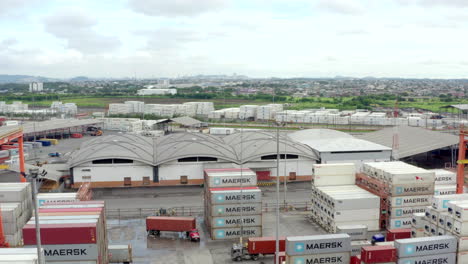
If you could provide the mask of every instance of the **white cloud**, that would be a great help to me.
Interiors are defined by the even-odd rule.
[[[181,16],[190,17],[199,15],[204,13],[213,12],[223,8],[228,4],[229,0],[129,0],[129,4],[130,8],[136,12],[142,13],[146,15],[154,16],[171,17],[177,17]]]
[[[102,35],[95,30],[94,28],[98,23],[96,19],[84,11],[79,9],[62,9],[45,19],[45,30],[49,33],[59,38],[65,39],[67,42],[67,47],[73,49],[86,53],[90,53],[111,52],[120,46],[120,40],[116,37],[112,36]]]
[[[356,15],[364,13],[364,7],[358,2],[354,0],[320,0],[317,5],[318,9],[322,9],[335,13],[347,15]]]
[[[7,15],[14,12],[18,9],[26,7],[28,5],[38,0],[1,0],[0,3],[0,17]]]

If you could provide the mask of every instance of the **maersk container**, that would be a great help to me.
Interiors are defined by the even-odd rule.
[[[241,236],[241,228],[212,228],[211,231],[211,236],[213,240],[226,240],[238,238]],[[262,235],[262,227],[258,226],[259,227],[246,227],[242,228],[242,236],[249,237],[261,237]]]
[[[257,187],[246,187],[244,188],[228,188],[214,188],[210,189],[210,200],[212,205],[223,204],[228,204],[251,203],[261,203],[262,199],[261,190]]]
[[[438,264],[443,264],[441,263],[450,264],[455,264],[456,262],[456,257],[457,257],[456,253],[450,253],[448,254],[441,254],[431,255],[416,257],[403,258],[399,258],[397,263],[400,264],[419,264],[424,263],[433,264],[431,263]],[[465,262],[460,262],[463,263],[467,263]]]
[[[376,219],[374,220],[361,220],[360,219],[359,224],[365,225],[368,227],[368,231],[376,231],[380,230],[379,221],[380,220]],[[334,222],[335,227],[336,226],[341,225],[351,225],[356,224],[356,221],[350,221],[346,222]]]
[[[55,245],[60,244],[85,244],[96,243],[97,237],[97,232],[96,223],[76,223],[72,224],[69,223],[65,224],[41,224],[41,240],[43,245],[51,244]],[[23,237],[25,245],[35,245],[36,241],[35,224],[29,224],[24,226],[23,231]]]
[[[361,251],[362,247],[371,246],[372,246],[372,243],[370,241],[366,240],[361,240],[357,241],[351,241],[351,256],[359,256],[361,255]]]
[[[388,212],[391,218],[392,217],[404,218],[411,217],[416,213],[421,213],[424,215],[426,208],[426,206],[415,206],[413,207],[393,207],[389,208]]]
[[[347,194],[349,196],[344,195],[339,197],[331,197],[332,203],[331,205],[334,210],[341,210],[364,209],[372,209],[380,207],[380,199],[378,196],[366,194],[352,195]]]
[[[456,173],[454,172],[442,169],[434,169],[432,170],[435,174],[435,183],[438,185],[445,185],[456,184]]]
[[[324,263],[349,264],[351,255],[350,252],[338,252],[334,253],[318,254],[313,255],[309,255],[291,256],[286,255],[286,264],[311,263]]]
[[[450,253],[455,253],[457,249],[457,241],[456,237],[452,236],[437,236],[433,237],[416,238],[396,240],[394,244],[397,249],[397,253],[399,258],[403,258],[417,256],[434,255]]]
[[[286,254],[290,256],[307,255],[320,254],[340,252],[351,252],[351,239],[349,235],[345,234],[329,234],[327,235],[305,236],[294,236],[286,238]]]
[[[242,227],[257,226],[262,226],[262,215],[248,215],[244,216],[234,216],[216,217],[212,217],[210,220],[211,228],[239,227],[244,226]]]
[[[438,220],[438,225],[444,228],[446,227],[447,218],[451,218],[451,216],[447,213],[442,213],[444,214],[440,214]]]
[[[24,254],[26,255],[2,255],[0,259],[0,263],[11,264],[13,263],[18,264],[40,264],[38,260],[38,256],[36,255]]]
[[[245,187],[252,186],[257,186],[257,177],[256,173],[249,169],[204,169],[205,180],[205,184],[210,188],[231,187],[237,187],[241,186]]]
[[[336,233],[340,234],[342,233],[350,235],[351,241],[360,240],[367,240],[368,228],[366,225],[337,225],[336,228]]]
[[[460,200],[456,201],[449,201],[448,203],[446,212],[448,212],[448,214],[454,217],[455,217],[455,213],[456,207],[458,204],[464,204],[468,203],[468,200]]]
[[[424,228],[424,225],[426,221],[425,215],[425,211],[424,212],[418,213],[414,213],[412,216],[412,227],[419,228]],[[424,208],[425,209],[426,211],[426,208]]]
[[[456,220],[464,222],[464,221],[468,221],[468,203],[464,203],[460,204],[456,204],[453,216]]]
[[[434,195],[449,195],[456,194],[457,185],[436,185],[434,189]]]
[[[63,244],[59,245],[43,245],[45,259],[48,263],[52,261],[69,261],[98,260],[99,258],[99,249],[97,244]]]
[[[431,204],[432,195],[416,195],[414,196],[410,196],[392,197],[390,200],[390,206],[393,207],[407,207],[422,206],[426,206]]]
[[[210,209],[208,213],[212,216],[222,216],[241,215],[239,214],[246,215],[257,215],[262,213],[262,204],[260,203],[251,203],[247,204],[242,204],[244,205],[238,204],[218,205],[214,205],[210,206]]]
[[[435,210],[439,211],[443,211],[447,210],[449,201],[453,201],[468,200],[468,194],[454,194],[452,195],[445,195],[435,196],[433,197],[432,206]]]
[[[390,188],[390,195],[394,197],[399,196],[421,195],[433,195],[435,187],[433,182],[428,183],[426,182],[422,182],[417,184],[397,185],[391,185]]]
[[[388,220],[387,227],[389,229],[400,229],[402,228],[407,229],[411,228],[412,220],[411,216],[406,218],[392,218]]]

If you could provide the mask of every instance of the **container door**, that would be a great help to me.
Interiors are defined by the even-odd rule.
[[[153,167],[153,182],[159,182],[159,168],[160,167],[157,166]]]
[[[180,176],[180,184],[188,184],[188,176],[184,175],[182,176]]]
[[[296,180],[296,172],[290,172],[289,175],[289,180]]]
[[[271,172],[269,171],[256,171],[257,179],[259,181],[267,181],[271,180],[271,175],[270,177]]]
[[[124,177],[124,186],[131,186],[131,177]]]
[[[146,176],[144,177],[143,178],[142,185],[150,185],[150,177]]]

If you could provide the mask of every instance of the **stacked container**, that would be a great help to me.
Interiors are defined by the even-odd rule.
[[[353,258],[357,256],[360,256],[362,247],[371,246],[371,242],[367,240],[368,230],[367,226],[365,225],[341,225],[336,227],[336,233],[339,234],[347,234],[350,236],[351,242],[351,257]]]
[[[412,217],[411,230],[411,237],[413,238],[424,237],[425,235],[425,226],[428,226],[428,222],[426,218],[425,217],[425,213],[414,213]]]
[[[396,240],[394,244],[397,251],[398,259],[398,263],[407,264],[430,263],[441,263],[452,264],[456,263],[457,251],[457,239],[453,236],[436,236],[432,237],[427,237],[406,239]],[[458,259],[458,263],[468,263],[466,262],[461,262]]]
[[[329,235],[304,236],[288,237],[286,239],[286,264],[312,263],[337,263],[350,264],[351,247],[351,239],[349,235],[345,234],[333,234]]]
[[[365,163],[363,166],[363,175],[358,175],[358,185],[368,190],[381,197],[381,228],[394,229],[399,229],[403,228],[407,229],[411,229],[412,218],[412,214],[425,212],[426,206],[430,205],[434,189],[434,181],[435,173],[406,163],[397,161],[398,162],[377,162]]]
[[[0,248],[0,263],[6,263],[11,264],[9,263],[30,264],[45,264],[45,261],[39,262],[38,253],[36,248]],[[42,260],[44,260],[44,257],[42,257]]]
[[[435,174],[435,191],[434,195],[443,195],[456,194],[456,173],[454,172],[443,169],[435,169],[433,170],[429,170],[434,172]]]
[[[257,186],[257,176],[251,169],[205,169],[204,173],[205,181],[205,222],[213,240],[218,240],[238,238],[242,236],[254,237],[258,237],[262,236],[262,200],[261,191]]]
[[[373,246],[363,247],[361,251],[361,264],[386,263],[396,263],[397,258],[396,254],[396,250],[394,246],[388,245],[384,246]]]
[[[22,228],[31,217],[32,215],[32,191],[30,183],[0,183],[0,205],[4,232],[6,240],[11,247],[17,247],[22,245]]]
[[[105,214],[105,205],[103,201],[87,201],[81,202],[46,203],[41,206],[39,210],[39,219],[42,245],[47,263],[81,261],[88,263],[104,264],[109,262],[108,257],[108,249]],[[25,245],[33,246],[36,244],[35,225],[36,218],[34,216],[23,228],[24,241]],[[67,254],[62,254],[59,252],[67,252]]]
[[[337,226],[344,225],[354,225],[357,223],[366,225],[369,231],[374,231],[379,230],[380,198],[377,196],[355,185],[342,185],[340,186],[326,186],[318,187],[312,186],[312,200],[313,204],[311,210],[313,218],[324,228],[328,231],[333,233],[337,230]]]
[[[70,193],[41,193],[37,194],[37,196],[38,202],[40,206],[46,203],[54,203],[71,202],[75,202],[79,201],[78,197],[76,192],[72,192]]]

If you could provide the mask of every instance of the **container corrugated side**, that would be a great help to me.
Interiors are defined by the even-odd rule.
[[[236,216],[214,217],[211,218],[211,227],[214,228],[239,227],[244,226],[242,227],[257,226],[262,226],[262,216],[261,214],[259,215],[254,215]]]
[[[426,206],[415,206],[413,207],[390,207],[388,211],[390,216],[393,217],[404,218],[411,217],[415,214],[418,213],[422,213],[424,214],[426,210]]]
[[[432,264],[432,263],[436,264],[440,264],[444,263],[447,264],[456,263],[456,253],[451,253],[447,254],[440,254],[424,256],[417,257],[403,258],[398,259],[398,260],[397,264],[418,264],[425,263]]]
[[[238,238],[241,236],[241,229],[239,228],[216,228],[218,229],[213,228],[212,230],[211,228],[211,236],[213,240],[222,240]],[[262,235],[262,228],[260,227],[244,227],[243,229],[242,227],[242,232],[243,236],[250,237],[261,237]]]
[[[305,236],[295,236],[286,238],[286,252],[288,256],[306,255],[321,254],[330,253],[351,251],[351,239],[349,235],[345,234],[331,234],[329,235]]]
[[[99,259],[99,249],[97,244],[64,244],[62,245],[43,245],[44,254],[46,262],[53,261],[70,261],[95,260],[95,261]]]
[[[426,206],[431,204],[432,195],[416,195],[414,196],[409,196],[393,197],[390,199],[390,203],[389,203],[392,208],[395,207],[407,207],[422,206]]]
[[[337,225],[336,228],[336,233],[341,233],[348,234],[351,238],[352,241],[357,240],[363,240],[367,239],[368,229],[369,228],[365,225]]]
[[[260,203],[251,203],[247,204],[242,204],[244,205],[238,204],[216,205],[208,205],[210,210],[206,210],[210,216],[220,216],[241,215],[239,214],[248,215],[257,215],[262,213],[262,204]]]
[[[262,194],[260,189],[247,189],[245,190],[228,190],[224,191],[220,190],[212,191],[210,189],[210,201],[212,205],[219,204],[227,204],[250,203],[261,203],[262,199]]]

